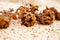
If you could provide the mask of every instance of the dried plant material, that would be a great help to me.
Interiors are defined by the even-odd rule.
[[[57,11],[55,18],[57,19],[55,20],[60,20],[60,13],[58,12]]]
[[[9,16],[5,15],[7,16],[1,15],[0,16],[0,29],[9,27],[10,21],[11,20]]]
[[[22,15],[21,14],[21,19],[22,25],[24,25],[28,27],[28,26],[32,26],[36,23],[36,19],[35,15],[29,12],[26,13]]]
[[[42,24],[47,25],[52,24],[55,19],[55,16],[53,11],[49,9],[44,9],[46,10],[42,10],[44,11],[38,15],[37,16],[37,20],[39,24]]]

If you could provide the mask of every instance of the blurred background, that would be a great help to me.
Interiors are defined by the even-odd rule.
[[[12,8],[16,8],[18,6],[19,7],[21,3],[22,4],[31,4],[29,3],[33,4],[38,5],[41,7],[42,5],[42,8],[48,6],[50,6],[58,8],[60,11],[59,7],[60,9],[60,0],[0,0],[0,11],[1,9]],[[18,3],[19,5],[17,5]],[[7,6],[6,7],[6,5],[7,5]],[[13,5],[14,5],[14,6],[13,7]]]
[[[39,4],[37,5],[41,4],[45,4],[49,3],[53,4],[55,2],[60,3],[60,0],[52,0],[54,1],[50,0],[0,0],[0,2],[10,2],[15,3],[26,4],[30,3],[33,4]],[[49,1],[49,2],[48,3],[48,1]]]
[[[41,1],[43,2],[42,3],[45,1],[45,2],[48,1],[53,1],[51,0],[4,0],[0,0],[0,2],[7,2],[18,3],[23,4],[30,3],[35,4],[33,3],[37,4],[41,3]],[[60,0],[53,0],[54,1],[58,3],[60,3]]]
[[[35,3],[36,2],[38,3],[39,1],[44,1],[44,0],[0,0],[0,1],[4,1],[4,2],[14,2],[14,3],[22,3],[23,5],[24,3]],[[53,1],[59,2],[60,3],[60,0],[53,0]],[[48,0],[45,0],[45,1],[48,1]],[[52,0],[49,0],[49,1],[52,1]]]
[[[37,2],[38,3],[37,1],[39,0],[0,0],[0,2],[8,2],[17,3],[24,4],[29,3],[33,3]]]

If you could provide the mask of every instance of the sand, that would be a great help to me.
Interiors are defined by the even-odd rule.
[[[9,26],[7,29],[0,29],[0,40],[60,40],[60,21],[57,21],[55,20],[53,24],[50,25],[39,25],[39,24],[35,24],[34,26],[31,27],[26,27],[26,26],[20,24],[21,23],[19,19],[18,20],[12,20]],[[40,1],[42,3],[38,5],[41,7],[39,8],[41,12],[41,10],[43,10],[47,5],[48,7],[52,7],[52,6],[55,7],[59,11],[60,9],[59,8],[60,8],[59,4],[55,2],[52,1],[50,1],[50,3],[48,1],[44,1],[44,2]],[[3,2],[0,2],[1,5],[0,5],[0,10],[3,10],[4,9],[8,10],[8,8],[14,8],[14,9],[17,9],[20,5],[16,4],[16,3],[3,3]],[[46,5],[45,2],[46,2]],[[40,3],[38,2],[38,3]],[[52,3],[51,2],[52,2]],[[43,5],[42,5],[43,4]],[[7,6],[6,5],[7,5]]]

